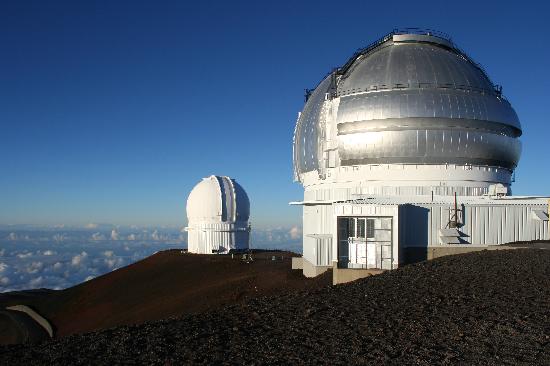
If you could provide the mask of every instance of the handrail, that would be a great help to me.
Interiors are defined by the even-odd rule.
[[[362,93],[367,93],[384,91],[395,90],[406,90],[429,89],[448,89],[469,92],[475,92],[481,94],[490,94],[495,93],[502,99],[506,99],[501,95],[499,95],[497,90],[486,89],[468,85],[454,84],[430,83],[425,82],[423,83],[408,83],[404,84],[400,83],[394,84],[389,84],[371,85],[364,88],[351,89],[347,90],[334,91],[330,94],[332,98],[343,96]],[[494,86],[497,88],[500,86]]]

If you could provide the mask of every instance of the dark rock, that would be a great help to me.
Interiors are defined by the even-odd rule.
[[[488,251],[445,257],[405,267],[351,283],[322,289],[253,298],[245,304],[232,305],[206,313],[56,339],[36,345],[20,345],[0,347],[0,364],[152,364],[246,364],[255,365],[306,364],[335,365],[363,364],[428,365],[440,364],[527,365],[550,365],[550,250],[518,249],[506,251]]]

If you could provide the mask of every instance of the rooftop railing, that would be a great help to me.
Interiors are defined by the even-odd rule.
[[[480,64],[476,62],[462,50],[456,46],[449,35],[443,32],[434,29],[413,27],[409,27],[405,28],[396,28],[387,34],[373,42],[365,47],[358,49],[348,60],[343,66],[335,68],[326,75],[332,75],[332,84],[329,93],[331,97],[335,97],[338,94],[336,93],[337,81],[336,76],[346,74],[346,73],[360,56],[367,55],[386,42],[392,39],[394,35],[408,34],[427,35],[437,37],[445,40],[451,43],[453,50],[479,70],[483,75],[493,86],[493,90],[499,98],[505,99],[502,94],[502,86],[493,84],[484,67]],[[305,101],[307,101],[314,89],[305,89]],[[327,77],[325,76],[323,80]]]

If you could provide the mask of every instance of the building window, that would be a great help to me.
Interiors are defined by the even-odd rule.
[[[356,237],[361,238],[365,238],[365,219],[357,219],[357,233]]]
[[[370,239],[375,237],[375,219],[367,219],[366,222],[366,237]]]
[[[349,219],[348,222],[348,232],[350,235],[348,236],[353,236],[353,233],[355,233],[355,220],[353,219]]]

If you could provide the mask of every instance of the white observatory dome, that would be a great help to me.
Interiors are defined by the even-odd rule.
[[[188,251],[192,253],[210,254],[215,253],[226,253],[233,249],[248,249],[249,243],[250,224],[249,226],[250,206],[249,198],[243,188],[234,180],[228,177],[213,175],[204,179],[195,186],[189,195],[186,208],[188,220]]]

